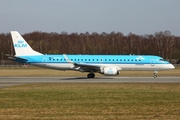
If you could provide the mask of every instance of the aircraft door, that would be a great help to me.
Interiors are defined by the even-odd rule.
[[[45,66],[47,64],[47,60],[48,59],[44,58],[43,57],[42,62]]]
[[[153,66],[155,65],[155,59],[153,58],[151,59],[150,60],[150,65]]]

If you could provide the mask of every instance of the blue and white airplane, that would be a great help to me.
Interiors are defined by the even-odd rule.
[[[15,51],[15,56],[8,55],[9,59],[11,59],[17,62],[26,63],[37,66],[47,68],[59,70],[73,70],[83,72],[89,72],[89,73],[86,78],[94,78],[95,76],[94,72],[97,72],[105,75],[112,76],[119,75],[121,70],[133,70],[138,71],[136,70],[149,71],[154,71],[154,73],[153,77],[156,78],[157,74],[156,73],[160,70],[170,70],[175,68],[174,66],[167,61],[162,58],[158,56],[146,55],[68,55],[64,54],[52,55],[43,54],[36,51],[32,49],[29,45],[20,34],[16,31],[11,31],[11,34]]]

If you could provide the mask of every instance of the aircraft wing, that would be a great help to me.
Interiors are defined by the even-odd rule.
[[[85,63],[77,63],[73,62],[69,59],[67,58],[66,54],[63,54],[65,59],[66,59],[66,61],[72,64],[74,64],[74,68],[78,70],[86,72],[84,71],[88,72],[89,71],[94,71],[95,72],[100,71],[100,68],[103,67],[99,65],[98,67],[98,65],[94,65]]]

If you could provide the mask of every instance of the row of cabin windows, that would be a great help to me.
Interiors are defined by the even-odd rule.
[[[100,62],[104,60],[105,61],[141,61],[141,59],[137,60],[138,59],[130,59],[132,60],[128,59],[69,59],[72,61],[100,61]],[[50,57],[49,60],[52,61],[66,61],[66,59],[55,59]]]

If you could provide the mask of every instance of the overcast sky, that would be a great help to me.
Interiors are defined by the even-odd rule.
[[[121,32],[125,35],[129,34],[130,32],[138,35],[153,34],[156,32],[168,30],[172,33],[172,35],[180,36],[180,0],[0,0],[0,33],[7,33],[12,30],[17,30],[22,34],[31,32],[35,31],[50,32],[55,32],[60,33],[64,31],[68,32],[69,34],[73,32],[81,33],[90,32],[88,33],[96,32],[100,33],[105,32],[110,33],[113,31],[117,32]]]

